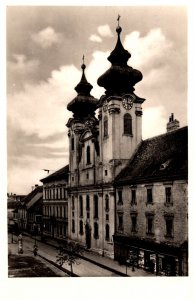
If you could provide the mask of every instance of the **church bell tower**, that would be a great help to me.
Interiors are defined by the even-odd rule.
[[[139,97],[134,93],[134,88],[135,84],[142,80],[143,77],[141,72],[127,65],[127,62],[131,55],[122,45],[120,37],[122,29],[119,25],[119,20],[120,16],[118,16],[118,25],[116,29],[117,35],[117,42],[115,47],[108,58],[112,66],[102,75],[97,80],[98,85],[105,88],[105,95],[101,96],[99,103],[99,126],[101,150],[101,159],[105,181],[112,181],[118,173],[127,163],[133,154],[138,145],[142,139],[142,103],[146,100]]]

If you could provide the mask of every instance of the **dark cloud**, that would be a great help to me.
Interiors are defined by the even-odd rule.
[[[12,126],[11,123],[8,123],[8,134],[7,138],[8,144],[8,158],[14,158],[33,157],[38,159],[47,158],[63,158],[68,149],[68,145],[65,145],[65,141],[63,147],[59,146],[59,147],[52,146],[52,143],[59,141],[61,145],[61,143],[65,138],[64,133],[58,133],[50,135],[45,137],[41,137],[36,133],[31,134],[27,134],[24,130]]]

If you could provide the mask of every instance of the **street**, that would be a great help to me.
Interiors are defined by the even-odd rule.
[[[105,277],[118,276],[118,275],[110,271],[100,267],[92,263],[82,259],[78,259],[77,261],[78,262],[73,265],[73,272],[79,276],[82,277]],[[43,243],[36,239],[36,243],[38,247],[38,254],[39,254],[47,259],[56,263],[56,256],[58,253],[57,249],[52,246]],[[33,249],[35,241],[32,237],[23,235],[23,254],[19,254],[21,258],[26,256],[33,257],[36,261],[39,260],[40,262],[40,257],[38,256],[34,257],[33,253]],[[17,238],[18,237],[14,236],[14,242],[16,243],[11,243],[11,235],[9,235],[9,253],[13,254],[17,254],[18,249]],[[56,275],[54,276],[67,276],[65,273],[59,270],[58,271],[56,267],[52,267],[53,271]],[[66,269],[70,271],[70,267],[67,263],[62,266]],[[51,264],[44,260],[44,264],[51,268]],[[45,277],[47,277],[47,273],[46,272]],[[42,263],[44,259],[41,259]]]

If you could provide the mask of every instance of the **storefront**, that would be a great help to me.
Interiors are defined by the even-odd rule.
[[[126,264],[126,260],[129,265],[134,266],[138,268],[142,268],[147,271],[155,274],[159,276],[177,276],[186,275],[182,267],[182,263],[184,259],[183,254],[180,247],[174,247],[161,244],[157,244],[153,242],[149,241],[135,239],[127,237],[119,236],[114,236],[114,259],[118,261],[122,264]]]

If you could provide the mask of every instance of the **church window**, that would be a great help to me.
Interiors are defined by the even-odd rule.
[[[109,175],[108,174],[108,171],[106,169],[105,171],[105,176]]]
[[[74,151],[74,137],[72,137],[71,140],[71,150]]]
[[[90,146],[87,146],[86,153],[86,163],[89,164],[91,163],[90,156]]]
[[[108,119],[106,115],[104,118],[104,137],[108,137]]]
[[[90,209],[90,199],[88,194],[86,197],[86,210],[89,211]]]
[[[94,197],[94,218],[98,218],[98,197],[96,194]]]
[[[72,219],[72,233],[75,233],[75,221],[76,220]]]
[[[75,209],[74,196],[72,196],[72,210],[74,210]]]
[[[80,232],[79,230],[80,235],[83,235],[83,222],[84,221],[80,220]]]
[[[130,114],[128,113],[124,115],[124,134],[131,135],[132,135],[132,118]]]
[[[96,221],[94,224],[94,238],[97,239],[99,238],[98,225],[98,224]]]
[[[122,194],[122,190],[119,190],[118,193],[118,204],[121,205],[123,204]]]
[[[105,239],[108,241],[110,237],[109,229],[109,225],[107,224],[106,223],[105,232]]]
[[[123,229],[123,215],[124,214],[120,213],[118,215],[118,230],[122,231]]]
[[[109,197],[107,194],[105,197],[105,210],[108,211],[109,211]]]
[[[83,200],[82,196],[79,196],[79,207],[80,217],[83,217]]]

